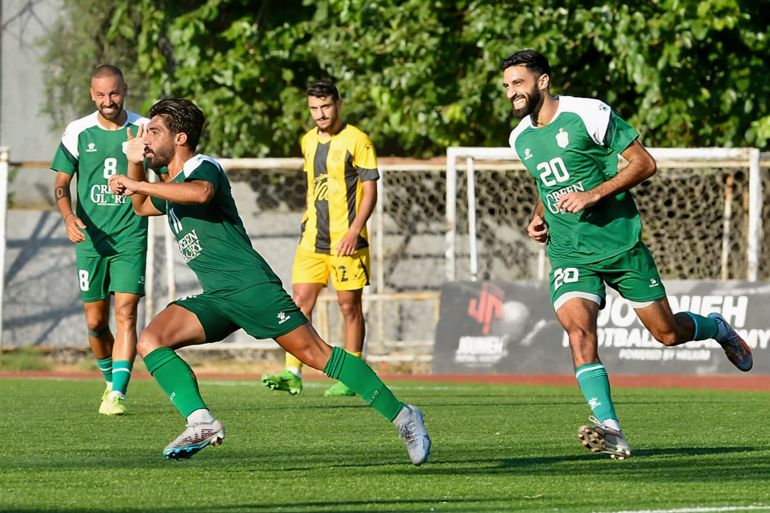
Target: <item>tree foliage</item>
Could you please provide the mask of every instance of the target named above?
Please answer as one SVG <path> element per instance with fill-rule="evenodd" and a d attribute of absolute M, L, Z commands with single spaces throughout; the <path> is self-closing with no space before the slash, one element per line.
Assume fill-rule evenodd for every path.
<path fill-rule="evenodd" d="M 304 88 L 308 81 L 327 76 L 335 79 L 343 95 L 345 117 L 369 133 L 382 155 L 426 156 L 443 154 L 448 145 L 505 145 L 513 122 L 501 85 L 500 60 L 519 48 L 535 48 L 551 58 L 555 93 L 602 98 L 639 129 L 647 146 L 731 146 L 764 145 L 770 137 L 770 28 L 760 2 L 744 0 L 653 0 L 633 5 L 608 1 L 574 0 L 526 0 L 505 3 L 490 0 L 286 0 L 279 1 L 219 0 L 178 2 L 141 0 L 112 6 L 92 0 L 66 0 L 61 26 L 45 40 L 53 78 L 49 86 L 50 110 L 59 123 L 66 108 L 82 110 L 87 103 L 87 73 L 99 62 L 112 61 L 126 70 L 136 104 L 145 110 L 154 99 L 169 95 L 193 98 L 208 115 L 204 152 L 230 156 L 282 156 L 298 154 L 298 138 L 311 122 L 306 110 Z"/>

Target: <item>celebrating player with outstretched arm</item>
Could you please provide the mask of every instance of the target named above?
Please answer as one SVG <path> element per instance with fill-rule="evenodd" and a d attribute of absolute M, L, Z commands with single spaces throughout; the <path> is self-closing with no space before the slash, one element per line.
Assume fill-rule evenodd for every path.
<path fill-rule="evenodd" d="M 536 181 L 539 195 L 527 232 L 533 240 L 546 244 L 551 267 L 550 292 L 556 315 L 568 335 L 578 384 L 593 413 L 591 424 L 580 428 L 578 435 L 584 446 L 595 452 L 606 452 L 616 459 L 631 456 L 631 450 L 621 430 L 611 397 L 607 373 L 599 358 L 597 346 L 597 316 L 605 301 L 605 284 L 612 287 L 631 304 L 640 320 L 656 339 L 664 345 L 673 346 L 694 340 L 715 339 L 721 344 L 729 360 L 742 371 L 749 371 L 753 364 L 750 349 L 719 313 L 711 313 L 706 317 L 690 312 L 672 313 L 652 255 L 641 239 L 641 220 L 630 189 L 656 173 L 656 162 L 638 140 L 638 133 L 600 100 L 550 95 L 551 69 L 547 58 L 531 49 L 513 53 L 502 62 L 503 84 L 515 118 L 522 120 L 510 135 L 510 144 Z M 617 169 L 618 153 L 629 163 L 621 170 Z"/>
<path fill-rule="evenodd" d="M 202 399 L 193 372 L 174 350 L 189 345 L 218 341 L 240 328 L 257 339 L 274 338 L 280 346 L 306 364 L 345 384 L 388 420 L 394 423 L 405 443 L 411 462 L 418 466 L 427 459 L 431 444 L 420 409 L 399 401 L 391 391 L 363 361 L 322 340 L 283 288 L 280 280 L 265 261 L 253 248 L 238 213 L 227 177 L 213 158 L 195 153 L 204 123 L 204 113 L 189 100 L 169 98 L 160 101 L 151 108 L 147 128 L 128 142 L 129 176 L 114 176 L 110 182 L 113 192 L 130 196 L 135 212 L 142 216 L 165 214 L 187 264 L 195 273 L 203 289 L 201 294 L 175 301 L 156 316 L 140 335 L 137 348 L 151 374 L 187 421 L 187 428 L 163 450 L 165 458 L 190 457 L 208 445 L 221 443 L 225 435 L 223 425 L 214 418 Z M 150 183 L 145 180 L 142 164 L 146 159 L 152 169 L 168 168 L 168 183 Z"/>

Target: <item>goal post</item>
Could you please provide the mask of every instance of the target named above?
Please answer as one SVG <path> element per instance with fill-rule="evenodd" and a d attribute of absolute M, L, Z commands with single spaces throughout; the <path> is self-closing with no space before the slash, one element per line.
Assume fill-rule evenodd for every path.
<path fill-rule="evenodd" d="M 6 226 L 8 198 L 9 165 L 10 159 L 9 152 L 9 148 L 4 146 L 0 148 L 0 269 L 4 270 L 0 281 L 0 358 L 2 358 L 3 342 L 3 310 L 5 282 L 6 230 Z"/>
<path fill-rule="evenodd" d="M 755 148 L 649 148 L 661 172 L 652 181 L 634 189 L 645 227 L 644 238 L 666 265 L 662 271 L 667 277 L 759 280 L 764 229 L 762 211 L 767 200 L 763 185 L 760 151 Z M 485 222 L 495 229 L 506 221 L 500 212 L 510 211 L 508 223 L 517 225 L 520 232 L 525 231 L 535 199 L 534 181 L 528 175 L 511 147 L 449 147 L 447 151 L 445 278 L 450 281 L 458 279 L 458 255 L 467 248 L 467 270 L 459 279 L 488 279 L 492 267 L 487 260 L 484 271 L 479 268 L 481 252 L 489 259 L 507 260 L 491 234 L 481 237 L 479 224 Z M 519 239 L 515 245 L 522 254 L 516 257 L 519 274 L 502 279 L 544 279 L 544 263 L 542 246 Z M 671 246 L 667 242 L 706 244 L 714 240 L 714 233 L 718 233 L 717 243 L 721 245 L 716 264 L 704 245 L 688 261 L 687 256 L 669 254 L 682 246 Z M 518 188 L 529 188 L 530 199 L 517 194 L 516 200 L 529 202 L 523 209 L 507 203 L 506 186 L 509 193 Z M 483 197 L 484 187 L 478 184 L 483 178 L 498 195 Z M 689 230 L 674 239 L 665 237 L 663 232 L 676 229 Z M 526 259 L 537 262 L 536 266 L 526 266 Z M 492 213 L 483 220 L 481 210 Z M 458 212 L 462 207 L 464 217 Z"/>

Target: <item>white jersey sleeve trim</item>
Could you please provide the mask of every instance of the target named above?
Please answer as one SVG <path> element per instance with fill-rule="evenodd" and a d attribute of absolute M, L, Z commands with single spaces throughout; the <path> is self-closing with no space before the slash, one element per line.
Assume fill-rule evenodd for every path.
<path fill-rule="evenodd" d="M 76 120 L 68 124 L 62 136 L 61 143 L 64 147 L 73 157 L 77 158 L 79 157 L 78 146 L 79 137 L 82 132 L 98 124 L 97 115 L 98 117 L 98 111 L 96 111 L 91 114 L 82 118 Z"/>
<path fill-rule="evenodd" d="M 587 132 L 594 142 L 601 146 L 606 146 L 605 139 L 610 120 L 611 110 L 609 106 L 600 100 L 596 99 L 565 96 L 559 96 L 559 112 L 571 112 L 578 115 L 583 122 Z"/>
<path fill-rule="evenodd" d="M 532 126 L 531 121 L 531 117 L 527 116 L 519 122 L 519 123 L 512 131 L 509 137 L 509 144 L 513 150 L 517 153 L 517 157 L 521 160 L 523 159 L 521 157 L 516 150 L 516 141 L 520 134 L 526 129 Z"/>
<path fill-rule="evenodd" d="M 185 178 L 187 178 L 204 162 L 208 162 L 212 164 L 221 172 L 223 171 L 219 163 L 214 159 L 206 155 L 200 154 L 196 154 L 196 155 L 187 160 L 183 165 L 182 171 L 183 171 Z"/>

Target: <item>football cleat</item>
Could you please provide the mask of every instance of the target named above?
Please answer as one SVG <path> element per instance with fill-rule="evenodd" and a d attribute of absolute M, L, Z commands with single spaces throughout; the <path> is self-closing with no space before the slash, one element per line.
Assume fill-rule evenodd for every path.
<path fill-rule="evenodd" d="M 169 459 L 188 459 L 204 448 L 210 445 L 218 445 L 222 443 L 225 435 L 224 429 L 221 423 L 216 421 L 210 423 L 206 422 L 187 425 L 185 430 L 174 440 L 164 448 L 163 453 L 164 458 Z"/>
<path fill-rule="evenodd" d="M 717 313 L 712 313 L 707 316 L 715 320 L 718 327 L 718 333 L 715 339 L 722 347 L 729 361 L 735 365 L 740 370 L 744 372 L 751 370 L 753 363 L 753 358 L 751 350 L 742 338 L 727 322 L 721 314 Z"/>
<path fill-rule="evenodd" d="M 291 395 L 299 395 L 302 391 L 303 386 L 301 378 L 296 376 L 291 371 L 285 370 L 275 375 L 265 374 L 262 377 L 262 383 L 271 390 L 284 391 L 288 392 Z"/>
<path fill-rule="evenodd" d="M 335 397 L 356 396 L 355 392 L 342 383 L 339 382 L 329 387 L 324 393 L 324 396 L 329 397 Z"/>
<path fill-rule="evenodd" d="M 102 400 L 99 409 L 99 413 L 103 415 L 112 416 L 124 415 L 128 412 L 125 403 L 125 398 L 115 395 L 109 394 L 107 398 Z"/>
<path fill-rule="evenodd" d="M 608 453 L 612 459 L 625 459 L 631 457 L 631 449 L 622 432 L 605 426 L 599 420 L 592 416 L 589 419 L 591 425 L 584 425 L 579 428 L 577 437 L 581 442 L 583 446 L 595 453 Z"/>
<path fill-rule="evenodd" d="M 101 397 L 101 401 L 104 401 L 108 399 L 110 394 L 112 391 L 112 383 L 107 383 L 104 391 Z"/>
<path fill-rule="evenodd" d="M 404 404 L 399 413 L 393 421 L 397 428 L 400 436 L 405 442 L 407 451 L 410 459 L 413 464 L 419 466 L 427 460 L 431 449 L 431 440 L 426 429 L 424 422 L 424 416 L 421 410 L 414 406 Z"/>

